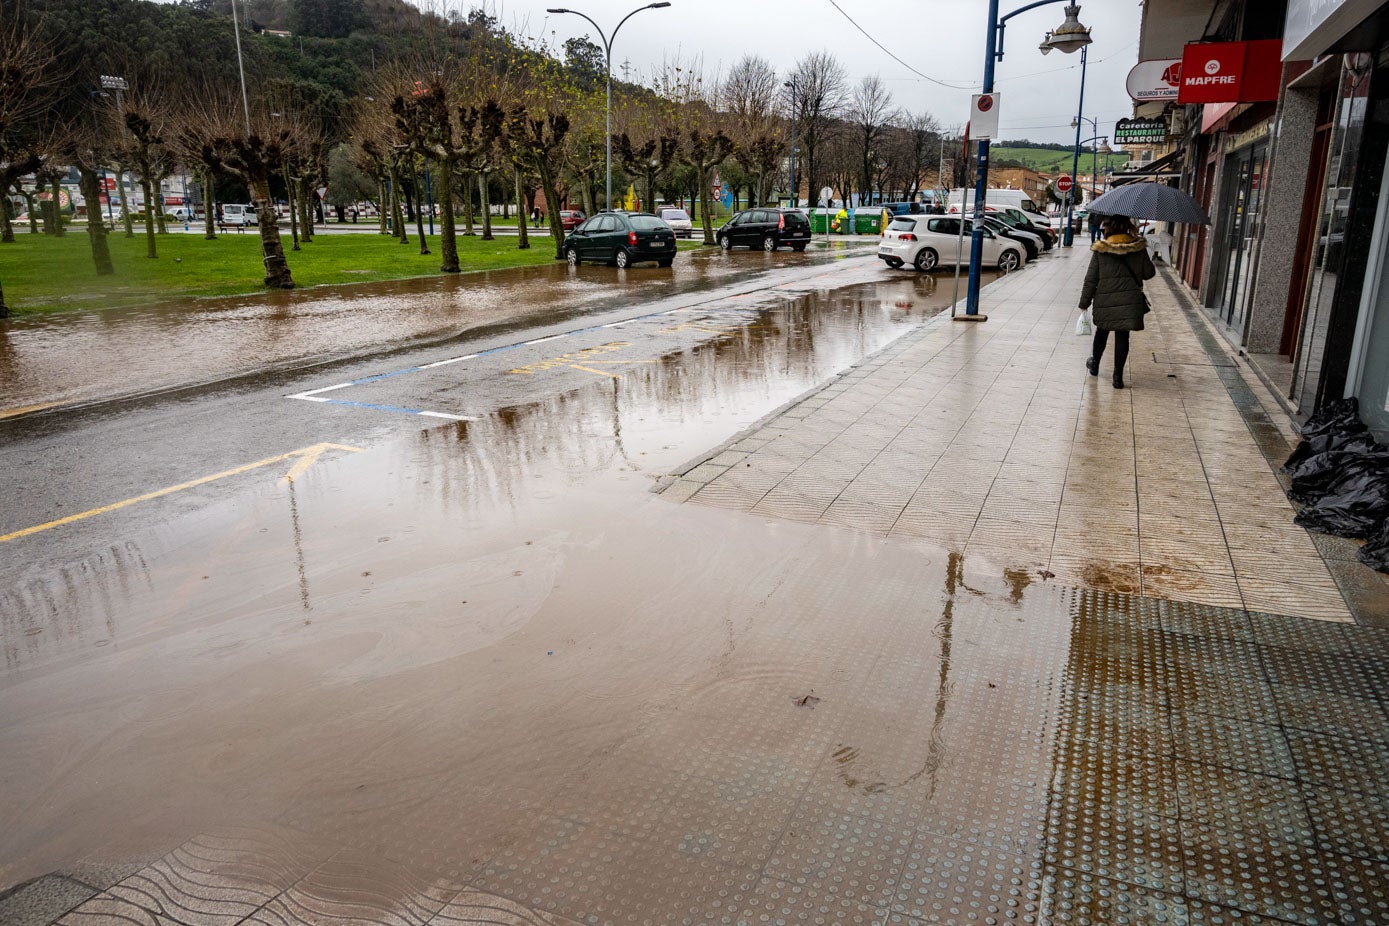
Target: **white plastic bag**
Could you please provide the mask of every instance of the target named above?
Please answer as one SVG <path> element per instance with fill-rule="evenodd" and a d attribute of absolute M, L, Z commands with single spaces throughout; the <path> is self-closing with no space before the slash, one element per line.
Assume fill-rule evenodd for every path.
<path fill-rule="evenodd" d="M 1093 327 L 1091 311 L 1088 309 L 1082 311 L 1076 324 L 1075 333 L 1078 336 L 1092 336 L 1094 331 Z"/>

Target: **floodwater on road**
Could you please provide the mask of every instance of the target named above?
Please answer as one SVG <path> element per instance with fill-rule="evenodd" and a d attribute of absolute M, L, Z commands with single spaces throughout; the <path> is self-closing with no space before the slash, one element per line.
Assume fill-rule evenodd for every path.
<path fill-rule="evenodd" d="M 741 280 L 789 273 L 854 252 L 852 245 L 837 244 L 805 253 L 723 253 L 713 249 L 681 253 L 670 270 L 641 265 L 625 272 L 597 265 L 572 270 L 561 262 L 548 266 L 239 297 L 168 302 L 146 307 L 26 316 L 0 322 L 0 412 L 142 394 L 296 364 L 354 356 L 407 344 L 437 340 L 488 327 L 557 321 L 594 310 L 648 303 Z"/>
<path fill-rule="evenodd" d="M 0 779 L 8 783 L 0 812 L 0 886 L 59 869 L 141 863 L 198 834 L 229 825 L 290 830 L 319 848 L 372 840 L 383 807 L 415 808 L 395 822 L 404 825 L 448 782 L 462 783 L 478 802 L 474 839 L 491 840 L 533 822 L 555 789 L 575 787 L 601 756 L 704 677 L 742 631 L 732 619 L 812 559 L 825 571 L 863 540 L 805 535 L 674 506 L 648 491 L 662 476 L 948 306 L 949 281 L 905 273 L 887 281 L 824 293 L 777 291 L 673 316 L 652 339 L 664 352 L 605 376 L 564 367 L 550 384 L 503 369 L 496 375 L 525 383 L 516 400 L 481 417 L 366 443 L 361 453 L 330 453 L 292 483 L 267 470 L 189 491 L 191 502 L 155 500 L 9 543 L 0 588 Z M 344 446 L 372 412 L 340 411 Z M 63 539 L 62 554 L 26 555 L 44 538 Z"/>

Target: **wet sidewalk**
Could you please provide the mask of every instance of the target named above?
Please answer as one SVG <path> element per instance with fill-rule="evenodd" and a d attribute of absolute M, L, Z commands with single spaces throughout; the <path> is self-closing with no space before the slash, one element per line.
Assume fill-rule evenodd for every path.
<path fill-rule="evenodd" d="M 1147 287 L 1154 307 L 1144 332 L 1134 334 L 1125 390 L 1111 386 L 1112 345 L 1099 378 L 1085 375 L 1091 340 L 1073 334 L 1087 251 L 1055 255 L 989 286 L 983 301 L 990 321 L 976 325 L 936 319 L 694 467 L 666 490 L 667 496 L 766 516 L 833 524 L 900 538 L 920 538 L 1041 575 L 1060 584 L 1258 611 L 1344 621 L 1352 619 L 1346 595 L 1368 621 L 1389 618 L 1389 584 L 1354 561 L 1353 544 L 1314 537 L 1292 523 L 1295 514 L 1265 452 L 1280 462 L 1291 448 L 1236 370 L 1236 360 L 1209 347 L 1200 318 L 1185 310 L 1164 274 Z"/>
<path fill-rule="evenodd" d="M 1317 545 L 1295 527 L 1260 448 L 1283 438 L 1206 346 L 1183 306 L 1156 286 L 1153 324 L 1135 345 L 1132 390 L 1084 377 L 1084 342 L 1070 333 L 1083 255 L 1054 256 L 987 289 L 989 323 L 932 321 L 749 432 L 656 496 L 624 469 L 592 491 L 526 477 L 543 491 L 490 527 L 464 504 L 424 504 L 470 484 L 449 435 L 480 455 L 504 439 L 486 428 L 427 431 L 391 455 L 353 454 L 302 487 L 291 520 L 274 498 L 231 521 L 245 535 L 292 522 L 320 604 L 301 618 L 292 580 L 251 605 L 221 602 L 226 622 L 198 627 L 196 646 L 126 644 L 6 683 L 8 776 L 26 789 L 14 826 L 41 876 L 0 901 L 0 922 L 73 926 L 180 926 L 775 924 L 1114 926 L 1368 926 L 1389 920 L 1389 631 L 1356 624 Z M 158 564 L 184 588 L 170 615 L 218 612 L 201 558 L 176 551 Z M 262 572 L 250 561 L 221 581 L 254 588 Z M 1279 561 L 1260 574 L 1256 553 Z"/>

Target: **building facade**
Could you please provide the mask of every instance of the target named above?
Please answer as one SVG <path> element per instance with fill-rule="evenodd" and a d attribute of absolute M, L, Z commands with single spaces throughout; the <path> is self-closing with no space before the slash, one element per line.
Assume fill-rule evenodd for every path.
<path fill-rule="evenodd" d="M 1183 280 L 1234 348 L 1276 389 L 1292 414 L 1303 418 L 1333 399 L 1358 396 L 1365 421 L 1384 439 L 1389 439 L 1389 219 L 1385 159 L 1389 152 L 1389 10 L 1383 0 L 1146 0 L 1139 61 L 1159 63 L 1186 59 L 1178 99 L 1135 101 L 1135 116 L 1165 118 L 1170 126 L 1172 151 L 1155 162 L 1205 207 L 1213 224 L 1176 228 L 1176 264 Z"/>

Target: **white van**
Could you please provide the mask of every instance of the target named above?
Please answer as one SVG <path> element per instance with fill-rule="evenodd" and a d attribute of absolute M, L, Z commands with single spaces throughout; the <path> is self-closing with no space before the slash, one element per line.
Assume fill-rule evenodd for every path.
<path fill-rule="evenodd" d="M 222 204 L 221 209 L 221 217 L 220 224 L 227 226 L 251 226 L 257 224 L 255 206 L 248 204 Z"/>
<path fill-rule="evenodd" d="M 1027 213 L 1030 218 L 1039 225 L 1049 225 L 1047 217 L 1040 207 L 1031 200 L 1024 190 L 989 188 L 985 197 L 985 205 L 1002 208 L 1015 208 Z M 967 203 L 967 212 L 972 212 L 974 203 L 974 189 L 952 189 L 950 193 L 950 205 L 947 210 L 954 215 L 961 211 L 961 202 Z"/>

